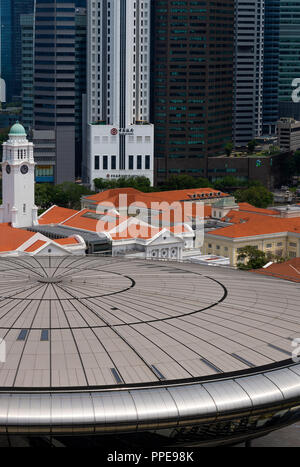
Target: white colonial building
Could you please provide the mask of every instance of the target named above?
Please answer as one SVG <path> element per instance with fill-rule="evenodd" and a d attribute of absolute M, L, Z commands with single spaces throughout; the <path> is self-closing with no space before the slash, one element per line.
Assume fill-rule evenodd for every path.
<path fill-rule="evenodd" d="M 83 162 L 87 167 L 88 180 L 92 186 L 95 178 L 114 179 L 123 176 L 147 176 L 153 184 L 154 127 L 150 122 L 150 0 L 111 0 L 100 2 L 92 1 L 88 3 L 88 74 L 87 105 L 87 160 Z"/>

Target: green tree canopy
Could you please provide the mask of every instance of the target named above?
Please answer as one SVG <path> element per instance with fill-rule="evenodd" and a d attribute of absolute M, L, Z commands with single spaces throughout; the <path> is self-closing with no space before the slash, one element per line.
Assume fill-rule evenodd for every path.
<path fill-rule="evenodd" d="M 257 144 L 255 140 L 254 139 L 250 141 L 249 141 L 247 145 L 248 150 L 251 155 L 254 151 Z"/>
<path fill-rule="evenodd" d="M 75 183 L 69 182 L 65 182 L 59 185 L 43 184 L 35 184 L 35 201 L 37 206 L 43 210 L 48 209 L 51 205 L 55 204 L 59 206 L 74 209 L 80 209 L 81 205 L 80 199 L 84 195 L 93 194 L 93 192 L 87 188 L 81 185 Z"/>
<path fill-rule="evenodd" d="M 245 270 L 256 269 L 262 268 L 268 261 L 266 255 L 263 251 L 259 250 L 253 246 L 248 245 L 240 249 L 238 256 L 238 267 Z"/>
<path fill-rule="evenodd" d="M 150 180 L 144 176 L 140 176 L 136 177 L 131 177 L 127 178 L 125 177 L 121 177 L 116 180 L 106 179 L 100 178 L 94 179 L 94 184 L 97 189 L 102 190 L 120 188 L 125 188 L 129 187 L 134 188 L 143 192 L 147 192 L 155 190 L 151 186 Z"/>
<path fill-rule="evenodd" d="M 243 190 L 239 190 L 235 192 L 235 197 L 238 202 L 246 202 L 251 204 L 259 208 L 266 208 L 273 204 L 274 198 L 273 194 L 262 185 L 257 184 L 255 185 Z"/>
<path fill-rule="evenodd" d="M 225 152 L 228 157 L 230 156 L 233 149 L 233 143 L 231 142 L 227 142 L 224 148 Z"/>

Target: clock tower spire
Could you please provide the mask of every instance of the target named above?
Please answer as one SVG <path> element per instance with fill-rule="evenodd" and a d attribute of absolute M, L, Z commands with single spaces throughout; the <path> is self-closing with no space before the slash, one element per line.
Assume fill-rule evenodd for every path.
<path fill-rule="evenodd" d="M 35 182 L 34 175 L 34 169 L 35 165 L 33 155 L 33 144 L 27 140 L 27 136 L 24 127 L 17 122 L 10 129 L 8 141 L 3 144 L 2 179 L 2 194 L 3 202 L 0 208 L 0 223 L 10 223 L 14 227 L 28 227 L 37 224 L 37 208 L 34 201 L 34 186 Z"/>

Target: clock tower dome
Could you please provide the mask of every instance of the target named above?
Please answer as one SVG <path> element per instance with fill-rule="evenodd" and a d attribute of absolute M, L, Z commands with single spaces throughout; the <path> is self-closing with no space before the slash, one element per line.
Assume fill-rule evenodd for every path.
<path fill-rule="evenodd" d="M 10 129 L 8 142 L 3 143 L 2 178 L 2 206 L 0 206 L 0 223 L 10 223 L 14 227 L 28 227 L 37 224 L 37 208 L 34 201 L 34 186 L 35 182 L 34 175 L 34 169 L 35 165 L 33 155 L 33 144 L 27 140 L 25 129 L 22 125 L 17 122 Z"/>

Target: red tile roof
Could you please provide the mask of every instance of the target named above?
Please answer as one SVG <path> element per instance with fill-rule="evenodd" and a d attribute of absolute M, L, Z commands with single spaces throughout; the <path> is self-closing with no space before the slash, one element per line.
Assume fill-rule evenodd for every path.
<path fill-rule="evenodd" d="M 59 244 L 60 245 L 70 245 L 77 244 L 79 243 L 77 239 L 74 237 L 67 237 L 69 238 L 54 239 L 53 241 Z"/>
<path fill-rule="evenodd" d="M 275 216 L 279 216 L 279 212 L 274 210 L 268 209 L 258 208 L 248 203 L 244 202 L 245 203 L 239 203 L 239 207 L 240 211 L 253 212 L 253 213 L 269 215 Z"/>
<path fill-rule="evenodd" d="M 295 282 L 300 283 L 300 258 L 294 258 L 284 263 L 275 263 L 268 267 L 253 271 L 254 272 L 260 274 L 271 276 L 291 281 Z"/>
<path fill-rule="evenodd" d="M 230 212 L 223 220 L 229 219 L 234 225 L 229 226 L 207 232 L 209 234 L 233 238 L 237 238 L 254 236 L 284 232 L 291 232 L 300 233 L 300 217 L 287 219 L 263 215 L 258 214 L 233 211 Z"/>
<path fill-rule="evenodd" d="M 84 230 L 95 232 L 109 231 L 122 222 L 123 222 L 128 218 L 118 216 L 118 215 L 108 213 L 107 215 L 101 214 L 102 219 L 93 218 L 92 216 L 99 214 L 95 211 L 93 211 L 86 209 L 77 212 L 74 216 L 62 223 L 62 225 Z M 91 215 L 91 217 L 88 216 Z"/>
<path fill-rule="evenodd" d="M 31 232 L 11 227 L 11 225 L 7 223 L 2 223 L 0 226 L 0 252 L 12 251 L 16 250 L 28 240 L 36 234 L 35 232 Z"/>
<path fill-rule="evenodd" d="M 29 252 L 33 252 L 39 249 L 39 248 L 47 243 L 46 241 L 38 240 L 35 242 L 24 251 Z"/>
<path fill-rule="evenodd" d="M 68 219 L 72 216 L 79 212 L 78 211 L 61 207 L 54 205 L 50 208 L 44 213 L 39 217 L 39 224 L 44 225 L 53 224 L 57 224 L 67 220 Z"/>
<path fill-rule="evenodd" d="M 125 188 L 121 189 L 113 189 L 104 191 L 97 194 L 85 197 L 85 199 L 94 203 L 95 204 L 105 204 L 105 202 L 111 202 L 117 209 L 119 206 L 119 195 L 127 195 L 127 206 L 140 201 L 150 207 L 150 203 L 156 203 L 165 202 L 169 203 L 183 201 L 192 200 L 194 195 L 196 195 L 198 200 L 202 200 L 218 197 L 227 197 L 229 195 L 213 189 L 211 188 L 193 188 L 185 190 L 178 190 L 159 192 L 144 193 L 132 188 Z"/>

